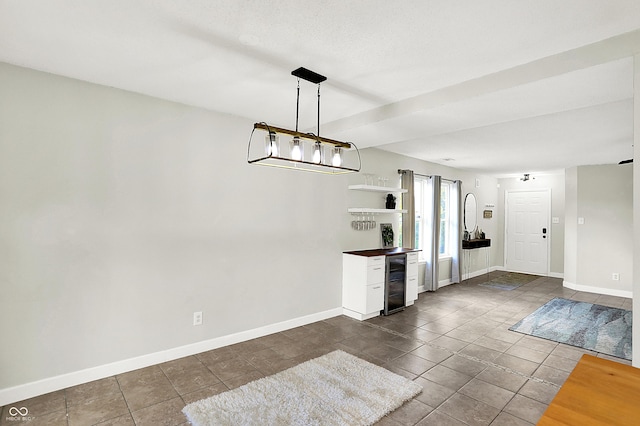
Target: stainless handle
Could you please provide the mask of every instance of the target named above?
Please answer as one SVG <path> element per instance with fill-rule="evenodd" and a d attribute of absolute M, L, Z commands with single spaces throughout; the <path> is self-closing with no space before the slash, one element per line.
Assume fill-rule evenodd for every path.
<path fill-rule="evenodd" d="M 378 289 L 382 287 L 380 286 L 375 286 L 377 287 L 373 287 L 373 289 Z"/>

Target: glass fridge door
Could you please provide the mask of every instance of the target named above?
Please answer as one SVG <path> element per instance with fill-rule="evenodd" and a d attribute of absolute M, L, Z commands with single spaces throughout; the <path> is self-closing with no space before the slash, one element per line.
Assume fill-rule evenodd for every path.
<path fill-rule="evenodd" d="M 388 315 L 404 309 L 405 305 L 405 298 L 406 284 L 405 280 L 406 276 L 406 254 L 400 255 L 386 256 L 386 271 L 385 294 L 385 300 L 384 315 Z"/>

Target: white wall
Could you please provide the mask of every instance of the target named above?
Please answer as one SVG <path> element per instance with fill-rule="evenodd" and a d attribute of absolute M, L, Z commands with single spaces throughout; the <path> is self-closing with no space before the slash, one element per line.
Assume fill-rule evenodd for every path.
<path fill-rule="evenodd" d="M 485 204 L 492 204 L 497 205 L 497 179 L 490 177 L 476 174 L 408 157 L 374 148 L 368 148 L 361 151 L 362 162 L 363 166 L 362 173 L 349 176 L 349 184 L 364 184 L 364 173 L 369 173 L 389 179 L 389 186 L 400 187 L 400 176 L 397 169 L 409 169 L 419 174 L 428 175 L 439 175 L 447 179 L 462 180 L 462 194 L 474 193 L 477 199 L 478 207 L 478 226 L 484 230 L 487 237 L 492 239 L 492 246 L 490 252 L 489 267 L 495 267 L 497 260 L 493 245 L 500 244 L 498 240 L 502 238 L 497 229 L 498 218 L 495 210 L 492 219 L 482 219 L 482 211 Z M 345 213 L 344 242 L 345 250 L 353 250 L 375 248 L 381 247 L 381 241 L 379 227 L 374 231 L 354 231 L 348 225 L 352 219 L 350 215 Z M 349 207 L 384 207 L 384 194 L 372 193 L 366 193 L 359 191 L 348 191 L 347 196 Z M 468 262 L 468 271 L 471 276 L 485 271 L 488 266 L 484 249 L 479 250 L 470 250 L 463 260 Z M 389 222 L 393 224 L 397 242 L 397 236 L 400 229 L 400 215 L 388 215 L 376 215 L 376 222 Z M 445 260 L 440 263 L 440 283 L 450 283 L 450 261 Z M 419 272 L 420 286 L 424 286 L 424 263 L 421 263 Z M 479 186 L 475 187 L 477 178 Z"/>
<path fill-rule="evenodd" d="M 576 166 L 565 170 L 565 246 L 564 253 L 565 251 L 564 278 L 565 282 L 573 283 L 577 283 L 578 260 L 577 256 L 578 252 L 577 244 L 578 236 L 578 226 L 577 222 L 578 212 L 578 170 Z"/>
<path fill-rule="evenodd" d="M 556 174 L 539 174 L 533 175 L 534 179 L 527 181 L 522 181 L 519 177 L 498 179 L 500 186 L 498 200 L 498 225 L 500 232 L 504 233 L 505 225 L 505 191 L 534 190 L 550 189 L 551 194 L 551 212 L 549 233 L 550 245 L 549 261 L 550 275 L 557 277 L 563 277 L 564 271 L 565 241 L 565 177 L 563 173 Z M 499 240 L 500 245 L 496 247 L 497 256 L 499 256 L 500 264 L 504 266 L 504 238 Z M 560 220 L 558 224 L 551 223 L 554 216 Z"/>
<path fill-rule="evenodd" d="M 633 249 L 633 165 L 619 165 L 581 166 L 575 172 L 576 179 L 567 182 L 567 213 L 566 222 L 578 225 L 571 225 L 567 233 L 571 239 L 570 245 L 575 247 L 575 253 L 568 258 L 564 268 L 569 271 L 565 279 L 565 285 L 570 288 L 598 293 L 631 297 L 632 291 Z M 614 272 L 620 274 L 620 281 L 614 281 L 611 277 Z M 579 218 L 584 218 L 584 224 L 577 223 Z"/>
<path fill-rule="evenodd" d="M 0 404 L 31 384 L 156 353 L 177 353 L 172 350 L 259 328 L 339 312 L 341 304 L 341 251 L 380 247 L 378 231 L 352 231 L 347 207 L 371 201 L 356 198 L 372 196 L 347 190 L 348 183 L 363 183 L 363 175 L 327 176 L 246 165 L 246 145 L 253 122 L 238 118 L 0 63 L 0 289 L 7 299 L 0 311 L 0 332 L 5 343 L 0 352 Z M 398 168 L 463 180 L 463 193 L 473 192 L 478 199 L 479 225 L 492 240 L 490 267 L 502 266 L 502 212 L 495 208 L 492 220 L 480 217 L 485 204 L 500 205 L 496 179 L 373 149 L 364 149 L 362 172 L 389 177 L 390 184 L 399 185 Z M 473 250 L 469 259 L 471 273 L 485 269 L 484 252 Z M 204 324 L 198 328 L 191 325 L 193 311 L 204 311 Z M 398 231 L 399 216 L 392 218 Z"/>
<path fill-rule="evenodd" d="M 246 164 L 247 141 L 253 123 L 246 120 L 0 63 L 0 289 L 4 296 L 0 317 L 0 334 L 4 342 L 0 351 L 0 392 L 33 382 L 319 313 L 335 312 L 341 305 L 341 230 L 346 209 L 346 177 L 300 173 Z M 204 312 L 204 325 L 192 326 L 193 311 Z"/>

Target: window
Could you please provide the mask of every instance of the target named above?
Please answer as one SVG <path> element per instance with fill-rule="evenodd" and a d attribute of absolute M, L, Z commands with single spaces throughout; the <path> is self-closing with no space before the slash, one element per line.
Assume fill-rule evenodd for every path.
<path fill-rule="evenodd" d="M 419 255 L 423 258 L 425 251 L 425 245 L 428 244 L 427 238 L 430 227 L 430 219 L 427 213 L 431 211 L 431 204 L 430 183 L 428 179 L 420 177 L 416 177 L 414 183 L 415 211 L 415 247 L 422 250 Z M 440 225 L 439 258 L 449 257 L 451 252 L 450 244 L 451 226 L 451 183 L 447 181 L 441 181 L 440 208 Z"/>

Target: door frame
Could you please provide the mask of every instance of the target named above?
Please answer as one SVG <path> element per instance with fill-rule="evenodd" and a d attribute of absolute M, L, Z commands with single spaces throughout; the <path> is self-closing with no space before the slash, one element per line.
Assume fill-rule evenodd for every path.
<path fill-rule="evenodd" d="M 546 271 L 544 276 L 549 276 L 550 272 L 551 254 L 551 241 L 552 237 L 551 232 L 551 224 L 552 220 L 551 215 L 552 208 L 551 203 L 552 200 L 550 188 L 533 188 L 529 189 L 512 189 L 504 191 L 504 231 L 503 238 L 504 243 L 503 252 L 503 264 L 508 272 L 522 272 L 531 274 L 530 272 L 516 271 L 510 271 L 507 268 L 508 240 L 507 233 L 509 223 L 508 210 L 508 196 L 512 193 L 535 192 L 546 192 L 548 212 L 547 213 L 547 236 L 546 240 L 547 258 Z"/>

